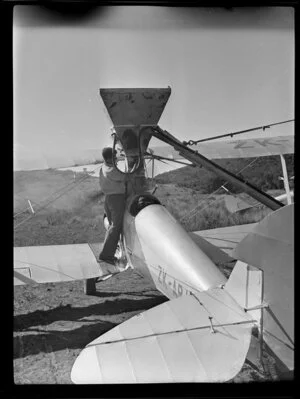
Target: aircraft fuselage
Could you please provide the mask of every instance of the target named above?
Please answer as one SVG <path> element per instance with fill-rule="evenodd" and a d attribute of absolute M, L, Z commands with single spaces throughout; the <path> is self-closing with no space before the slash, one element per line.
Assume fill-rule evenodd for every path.
<path fill-rule="evenodd" d="M 127 209 L 124 219 L 124 239 L 127 257 L 130 263 L 135 270 L 146 278 L 161 292 L 170 299 L 189 294 L 192 292 L 203 291 L 225 284 L 226 278 L 211 260 L 197 245 L 174 217 L 168 211 L 164 206 L 157 204 L 153 204 L 147 206 L 138 212 L 137 216 L 132 216 Z"/>

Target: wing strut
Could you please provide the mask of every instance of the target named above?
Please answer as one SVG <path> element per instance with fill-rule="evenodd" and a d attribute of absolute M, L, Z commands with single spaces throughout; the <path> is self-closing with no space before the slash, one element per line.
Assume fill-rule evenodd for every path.
<path fill-rule="evenodd" d="M 185 158 L 193 163 L 198 166 L 203 166 L 208 169 L 212 171 L 222 178 L 223 178 L 240 188 L 254 198 L 268 207 L 275 211 L 285 205 L 278 201 L 271 196 L 258 189 L 258 188 L 246 181 L 232 173 L 213 162 L 197 152 L 189 148 L 181 142 L 175 137 L 165 130 L 163 130 L 158 126 L 153 127 L 153 128 L 153 135 L 162 141 L 172 146 L 181 155 Z"/>
<path fill-rule="evenodd" d="M 286 192 L 287 200 L 287 204 L 289 205 L 292 203 L 291 199 L 291 195 L 289 186 L 287 168 L 285 159 L 283 155 L 280 155 L 281 162 L 283 175 L 284 187 Z"/>

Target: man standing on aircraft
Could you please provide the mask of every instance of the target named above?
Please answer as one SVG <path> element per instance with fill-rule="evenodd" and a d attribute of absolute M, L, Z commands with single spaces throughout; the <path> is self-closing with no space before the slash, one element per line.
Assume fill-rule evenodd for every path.
<path fill-rule="evenodd" d="M 110 224 L 106 232 L 105 238 L 102 250 L 99 256 L 99 261 L 104 261 L 108 263 L 116 265 L 118 260 L 115 255 L 122 229 L 126 200 L 126 188 L 125 181 L 126 175 L 118 171 L 113 165 L 113 149 L 110 147 L 106 147 L 102 149 L 102 154 L 104 162 L 100 170 L 99 177 L 100 189 L 105 195 L 104 209 Z"/>

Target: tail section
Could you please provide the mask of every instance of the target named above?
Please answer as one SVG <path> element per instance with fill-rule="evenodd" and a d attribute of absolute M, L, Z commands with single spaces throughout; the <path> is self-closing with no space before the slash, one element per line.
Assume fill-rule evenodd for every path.
<path fill-rule="evenodd" d="M 191 295 L 186 295 L 166 302 L 137 315 L 114 328 L 93 341 L 85 347 L 74 363 L 71 374 L 72 382 L 79 384 L 154 383 L 223 382 L 233 379 L 242 368 L 249 348 L 253 323 L 251 319 L 223 289 L 217 288 Z"/>
<path fill-rule="evenodd" d="M 289 371 L 294 369 L 294 203 L 271 213 L 260 222 L 254 228 L 239 244 L 235 249 L 234 256 L 239 259 L 230 279 L 226 284 L 226 288 L 241 305 L 246 307 L 253 306 L 261 301 L 261 315 L 264 319 L 258 319 L 265 344 Z M 259 272 L 263 290 L 259 297 Z M 249 271 L 247 264 L 255 265 L 260 268 L 258 272 L 251 266 Z"/>
<path fill-rule="evenodd" d="M 235 249 L 235 254 L 236 258 L 251 264 L 259 266 L 263 270 L 264 278 L 264 301 L 268 305 L 263 312 L 263 327 L 264 341 L 289 370 L 294 370 L 294 203 L 280 209 L 270 214 L 261 221 L 239 244 Z"/>
<path fill-rule="evenodd" d="M 224 288 L 235 300 L 242 308 L 246 310 L 253 319 L 259 324 L 261 319 L 261 308 L 263 300 L 263 271 L 247 264 L 241 261 L 237 261 L 228 281 L 226 283 Z"/>

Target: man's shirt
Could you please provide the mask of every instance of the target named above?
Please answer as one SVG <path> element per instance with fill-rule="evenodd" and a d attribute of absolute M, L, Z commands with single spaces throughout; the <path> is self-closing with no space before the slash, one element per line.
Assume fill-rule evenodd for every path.
<path fill-rule="evenodd" d="M 125 192 L 125 181 L 126 175 L 124 175 L 120 172 L 115 169 L 114 166 L 110 165 L 104 163 L 101 167 L 100 169 L 99 176 L 99 182 L 101 191 L 106 195 L 119 194 L 124 194 Z"/>

